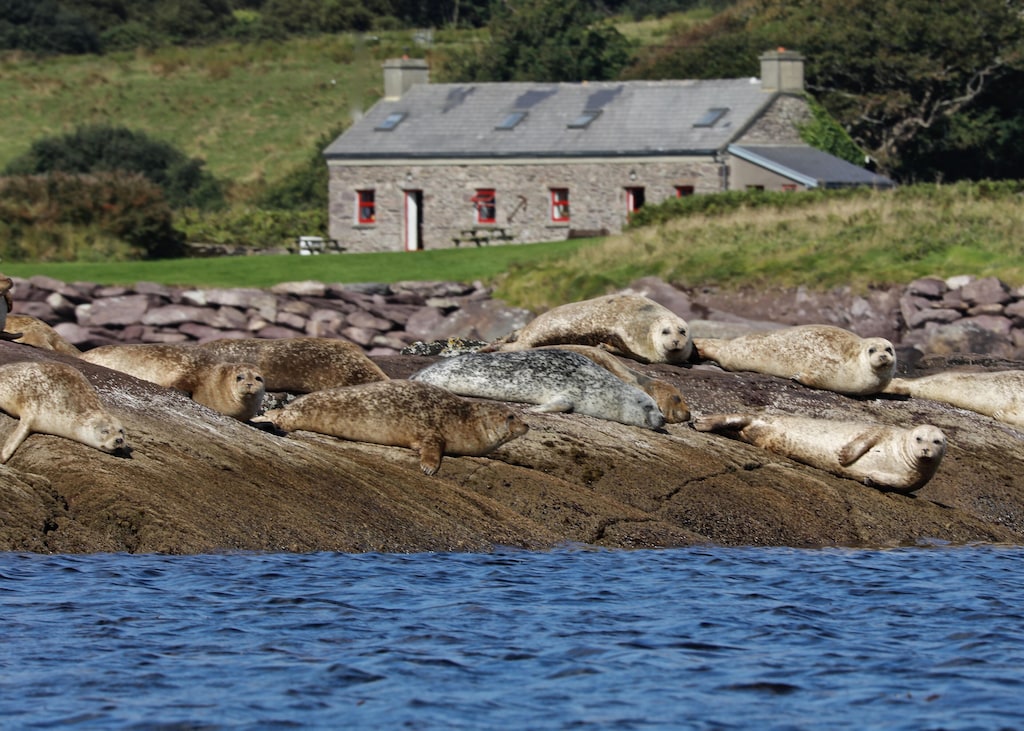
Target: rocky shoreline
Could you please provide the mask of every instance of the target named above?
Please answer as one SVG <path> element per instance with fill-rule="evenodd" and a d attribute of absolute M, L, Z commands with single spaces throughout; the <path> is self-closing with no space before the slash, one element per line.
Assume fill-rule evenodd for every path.
<path fill-rule="evenodd" d="M 299 432 L 283 435 L 234 420 L 200 406 L 184 395 L 56 352 L 0 340 L 0 363 L 54 359 L 79 367 L 125 426 L 132 449 L 127 458 L 109 455 L 59 437 L 32 434 L 0 471 L 0 550 L 40 552 L 400 551 L 485 551 L 501 545 L 541 550 L 570 543 L 618 549 L 692 545 L 885 546 L 984 543 L 1024 544 L 1024 443 L 1022 433 L 993 419 L 933 401 L 891 396 L 856 398 L 811 389 L 772 376 L 729 372 L 707 365 L 629 365 L 679 388 L 694 415 L 754 410 L 894 424 L 932 423 L 945 432 L 948 450 L 936 476 L 912 496 L 882 491 L 808 467 L 681 422 L 653 432 L 576 414 L 537 414 L 515 405 L 530 431 L 485 457 L 445 457 L 436 476 L 423 475 L 414 452 Z M 181 290 L 141 284 L 129 289 L 60 284 L 48 290 L 35 279 L 15 281 L 14 311 L 42 317 L 46 306 L 61 315 L 54 326 L 66 336 L 83 328 L 82 347 L 112 342 L 182 342 L 234 332 L 279 336 L 306 332 L 310 323 L 332 322 L 340 335 L 369 315 L 389 324 L 364 328 L 365 348 L 390 377 L 406 377 L 437 357 L 398 353 L 409 342 L 449 337 L 495 338 L 529 315 L 495 302 L 481 286 L 440 283 L 353 288 L 305 283 L 282 290 Z M 912 348 L 906 342 L 930 332 L 936 347 L 950 348 L 954 328 L 994 347 L 935 353 L 913 345 L 917 369 L 1024 367 L 1015 348 L 1017 292 L 1001 305 L 1001 315 L 955 286 L 928 297 L 923 282 L 862 296 L 800 292 L 683 292 L 657 280 L 642 280 L 632 287 L 689 316 L 694 331 L 710 334 L 810 321 L 833 322 L 867 335 L 900 333 L 901 357 Z M 960 312 L 955 322 L 928 321 L 901 334 L 905 314 L 925 310 Z M 1007 335 L 985 329 L 984 317 L 1012 322 Z M 224 327 L 197 320 L 199 310 L 224 318 Z M 16 421 L 0 414 L 0 440 L 12 431 Z"/>

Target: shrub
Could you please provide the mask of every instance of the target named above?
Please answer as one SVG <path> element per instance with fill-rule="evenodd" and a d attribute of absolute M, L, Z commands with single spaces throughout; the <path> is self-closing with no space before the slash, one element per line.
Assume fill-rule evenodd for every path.
<path fill-rule="evenodd" d="M 9 175 L 29 175 L 53 172 L 84 173 L 122 171 L 140 173 L 161 188 L 167 201 L 173 208 L 190 207 L 212 209 L 224 206 L 223 186 L 203 168 L 204 160 L 189 157 L 168 143 L 151 139 L 144 133 L 107 125 L 80 126 L 68 135 L 40 139 L 31 145 L 29 152 L 12 161 L 4 172 Z"/>
<path fill-rule="evenodd" d="M 91 261 L 107 257 L 124 258 L 162 258 L 180 256 L 183 252 L 183 237 L 173 226 L 172 212 L 158 187 L 138 173 L 109 172 L 83 175 L 59 173 L 0 177 L 0 219 L 3 223 L 0 256 L 11 261 L 53 261 L 58 260 Z"/>

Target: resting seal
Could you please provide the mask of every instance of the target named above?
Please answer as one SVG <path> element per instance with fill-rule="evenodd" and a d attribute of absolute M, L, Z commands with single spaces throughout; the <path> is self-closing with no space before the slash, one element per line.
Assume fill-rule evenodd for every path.
<path fill-rule="evenodd" d="M 992 417 L 999 421 L 1018 427 L 1024 427 L 1024 371 L 1019 370 L 977 372 L 965 371 L 949 371 L 912 379 L 894 378 L 886 388 L 884 393 L 889 393 L 936 400 Z"/>
<path fill-rule="evenodd" d="M 124 429 L 119 421 L 105 410 L 94 388 L 80 371 L 69 365 L 56 362 L 35 362 L 21 361 L 0 366 L 0 409 L 21 420 L 0 451 L 0 462 L 5 463 L 31 432 L 67 438 L 109 453 L 126 450 L 127 444 Z"/>
<path fill-rule="evenodd" d="M 945 435 L 936 427 L 928 424 L 904 428 L 871 423 L 776 415 L 738 414 L 716 414 L 697 418 L 693 424 L 698 431 L 723 433 L 766 450 L 867 485 L 908 493 L 918 490 L 934 476 L 945 452 Z"/>
<path fill-rule="evenodd" d="M 606 370 L 580 354 L 561 349 L 490 353 L 472 353 L 441 360 L 411 376 L 411 380 L 428 383 L 445 388 L 460 395 L 515 402 L 539 404 L 532 410 L 538 412 L 574 412 L 629 425 L 658 429 L 664 425 L 664 417 L 651 397 L 642 391 L 621 381 Z"/>
<path fill-rule="evenodd" d="M 269 422 L 286 431 L 306 430 L 350 440 L 410 448 L 419 452 L 421 470 L 428 475 L 436 474 L 444 455 L 485 456 L 503 444 L 526 433 L 529 428 L 512 410 L 503 405 L 465 399 L 430 384 L 395 379 L 324 390 L 301 396 L 282 408 L 269 411 L 255 420 Z"/>
<path fill-rule="evenodd" d="M 340 339 L 311 337 L 268 339 L 251 338 L 215 340 L 195 346 L 220 361 L 248 363 L 259 369 L 265 380 L 267 390 L 273 392 L 308 393 L 335 387 L 385 380 L 387 376 L 357 345 Z"/>
<path fill-rule="evenodd" d="M 15 314 L 8 314 L 6 320 L 6 326 L 11 331 L 4 336 L 14 341 L 42 349 L 50 350 L 71 355 L 80 356 L 82 351 L 63 337 L 52 327 L 41 319 L 27 315 Z"/>
<path fill-rule="evenodd" d="M 682 394 L 673 384 L 651 377 L 627 367 L 616 357 L 607 351 L 598 347 L 572 344 L 542 346 L 538 349 L 549 349 L 565 350 L 581 354 L 607 370 L 621 380 L 644 391 L 654 400 L 665 419 L 666 423 L 681 423 L 689 421 L 691 415 L 689 407 Z"/>
<path fill-rule="evenodd" d="M 571 343 L 604 347 L 611 352 L 643 362 L 654 363 L 685 363 L 692 353 L 692 340 L 687 322 L 667 308 L 642 295 L 630 294 L 613 294 L 558 306 L 541 314 L 510 336 L 507 342 L 496 343 L 494 350 L 515 351 L 541 346 Z"/>
<path fill-rule="evenodd" d="M 792 379 L 808 387 L 827 390 L 849 395 L 868 395 L 881 392 L 893 378 L 896 363 L 895 352 L 891 342 L 883 338 L 863 338 L 842 328 L 828 325 L 804 325 L 744 335 L 733 339 L 697 338 L 693 343 L 701 359 L 713 361 L 728 371 L 750 371 Z"/>
<path fill-rule="evenodd" d="M 88 362 L 106 367 L 158 385 L 183 391 L 198 403 L 224 414 L 243 421 L 250 419 L 261 409 L 265 389 L 264 378 L 256 367 L 243 363 L 229 363 L 221 361 L 192 345 L 156 344 L 104 345 L 82 353 L 80 357 Z"/>

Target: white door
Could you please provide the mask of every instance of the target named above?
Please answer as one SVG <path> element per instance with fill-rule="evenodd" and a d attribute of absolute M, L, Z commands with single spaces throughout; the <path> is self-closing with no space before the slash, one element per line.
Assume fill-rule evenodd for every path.
<path fill-rule="evenodd" d="M 423 249 L 422 232 L 422 191 L 416 190 L 405 190 L 404 195 L 404 246 L 406 251 L 414 251 Z"/>

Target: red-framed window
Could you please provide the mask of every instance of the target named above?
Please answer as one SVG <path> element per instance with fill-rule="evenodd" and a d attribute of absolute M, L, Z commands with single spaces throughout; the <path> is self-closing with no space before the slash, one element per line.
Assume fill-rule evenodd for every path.
<path fill-rule="evenodd" d="M 569 192 L 568 188 L 553 188 L 550 190 L 551 196 L 551 218 L 553 222 L 569 222 L 570 218 L 569 196 Z"/>
<path fill-rule="evenodd" d="M 786 192 L 794 192 L 798 190 L 798 185 L 791 183 L 786 184 L 782 184 L 781 189 Z"/>
<path fill-rule="evenodd" d="M 682 197 L 689 196 L 694 194 L 695 190 L 693 185 L 676 185 L 675 187 L 676 197 Z"/>
<path fill-rule="evenodd" d="M 645 189 L 642 187 L 626 187 L 626 203 L 627 213 L 631 214 L 637 211 L 645 205 Z"/>
<path fill-rule="evenodd" d="M 375 224 L 376 220 L 375 201 L 375 191 L 371 189 L 369 190 L 357 190 L 357 222 L 364 225 Z"/>
<path fill-rule="evenodd" d="M 481 224 L 491 224 L 496 223 L 496 198 L 494 189 L 477 189 L 475 194 L 472 199 L 476 213 L 476 223 Z"/>

